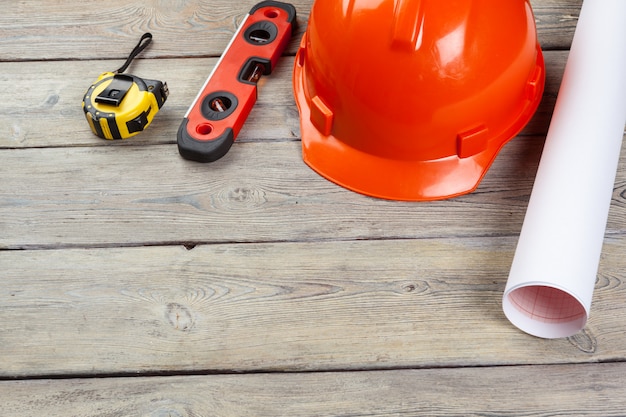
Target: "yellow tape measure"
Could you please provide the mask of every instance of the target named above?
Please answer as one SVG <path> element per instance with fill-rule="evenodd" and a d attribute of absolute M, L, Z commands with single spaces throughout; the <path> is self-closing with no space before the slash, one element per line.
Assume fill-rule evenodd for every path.
<path fill-rule="evenodd" d="M 135 56 L 148 46 L 152 38 L 151 33 L 145 33 L 123 66 L 116 71 L 103 73 L 89 88 L 83 98 L 83 110 L 92 132 L 103 139 L 124 139 L 134 136 L 147 128 L 168 97 L 169 92 L 166 82 L 144 79 L 133 75 L 122 74 Z"/>

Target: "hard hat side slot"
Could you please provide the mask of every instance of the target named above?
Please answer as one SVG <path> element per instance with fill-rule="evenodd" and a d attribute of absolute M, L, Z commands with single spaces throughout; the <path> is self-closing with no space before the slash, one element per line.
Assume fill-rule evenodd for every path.
<path fill-rule="evenodd" d="M 327 136 L 331 134 L 333 121 L 333 113 L 323 101 L 319 96 L 315 96 L 312 100 L 311 114 L 310 119 L 313 124 L 318 131 L 324 135 Z"/>
<path fill-rule="evenodd" d="M 470 157 L 487 149 L 488 141 L 488 128 L 483 125 L 479 125 L 478 127 L 462 132 L 457 135 L 457 155 L 461 158 L 465 158 Z"/>

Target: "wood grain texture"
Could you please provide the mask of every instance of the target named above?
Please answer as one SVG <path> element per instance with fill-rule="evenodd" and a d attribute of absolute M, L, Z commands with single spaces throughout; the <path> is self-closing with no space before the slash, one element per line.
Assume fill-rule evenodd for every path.
<path fill-rule="evenodd" d="M 151 79 L 157 79 L 167 82 L 171 94 L 148 130 L 122 143 L 102 140 L 91 133 L 81 108 L 82 97 L 101 72 L 113 70 L 121 65 L 121 61 L 62 61 L 30 63 L 26 66 L 22 63 L 0 63 L 0 90 L 20 93 L 10 95 L 0 103 L 0 148 L 50 147 L 55 146 L 103 146 L 171 144 L 176 142 L 176 134 L 182 118 L 218 59 L 212 58 L 191 58 L 187 59 L 157 59 L 137 60 L 129 70 L 136 75 Z M 279 63 L 271 75 L 261 80 L 257 102 L 237 139 L 238 142 L 300 140 L 299 118 L 292 91 L 292 75 L 293 57 L 284 57 Z M 568 52 L 559 51 L 549 52 L 545 53 L 547 77 L 544 96 L 536 114 L 523 131 L 522 135 L 546 135 Z"/>
<path fill-rule="evenodd" d="M 184 1 L 142 0 L 113 0 L 99 3 L 96 7 L 93 3 L 29 0 L 6 3 L 0 16 L 0 61 L 16 61 L 110 59 L 124 59 L 142 34 L 150 31 L 155 37 L 154 45 L 146 51 L 144 57 L 215 57 L 221 54 L 246 14 L 258 0 L 246 0 L 235 3 L 227 0 L 214 0 L 210 2 L 195 0 Z M 570 44 L 582 0 L 532 0 L 537 23 L 539 40 L 546 49 L 567 49 Z M 311 7 L 312 0 L 290 0 L 298 12 L 298 29 L 287 51 L 293 54 L 304 31 Z"/>
<path fill-rule="evenodd" d="M 605 246 L 590 322 L 585 331 L 573 338 L 551 341 L 528 336 L 518 331 L 502 316 L 501 299 L 516 242 L 516 238 L 485 238 L 258 244 L 202 245 L 189 250 L 182 247 L 160 247 L 1 252 L 0 257 L 4 276 L 0 298 L 1 377 L 20 377 L 37 375 L 146 373 L 346 370 L 520 364 L 589 362 L 626 359 L 626 347 L 621 330 L 626 314 L 623 302 L 626 240 L 610 239 Z"/>
<path fill-rule="evenodd" d="M 63 61 L 28 63 L 0 63 L 0 90 L 19 92 L 0 102 L 0 148 L 50 147 L 55 146 L 103 146 L 171 144 L 176 142 L 176 134 L 185 114 L 216 62 L 217 58 L 195 58 L 191 59 L 158 59 L 136 60 L 129 69 L 130 73 L 149 79 L 157 79 L 166 82 L 171 93 L 149 128 L 142 134 L 124 141 L 106 141 L 95 136 L 90 130 L 81 107 L 83 96 L 89 87 L 102 72 L 113 70 L 121 65 L 123 61 L 91 61 L 77 62 Z M 260 79 L 258 100 L 237 140 L 241 142 L 250 141 L 261 141 L 294 140 L 299 139 L 299 119 L 291 88 L 292 56 L 281 60 L 270 76 Z"/>
<path fill-rule="evenodd" d="M 536 22 L 539 41 L 543 50 L 568 50 L 571 44 L 583 0 L 531 0 Z"/>
<path fill-rule="evenodd" d="M 492 416 L 525 417 L 573 416 L 588 417 L 621 417 L 626 406 L 626 389 L 622 383 L 626 365 L 614 364 L 413 370 L 335 373 L 224 375 L 171 377 L 59 380 L 0 382 L 0 397 L 5 397 L 3 417 L 89 417 L 147 416 L 152 417 L 246 416 L 269 417 L 325 417 L 348 416 L 378 417 L 405 416 L 479 417 Z"/>
<path fill-rule="evenodd" d="M 143 53 L 142 57 L 215 57 L 220 55 L 249 11 L 259 1 L 251 0 L 234 2 L 226 0 L 203 1 L 199 0 L 176 1 L 153 0 L 141 1 L 115 0 L 94 4 L 86 1 L 73 3 L 27 0 L 7 4 L 0 19 L 0 57 L 5 61 L 112 59 L 125 59 L 143 33 L 150 32 L 154 35 L 154 44 Z M 294 53 L 306 22 L 312 0 L 296 0 L 290 2 L 297 8 L 300 29 L 294 36 L 288 51 Z"/>
<path fill-rule="evenodd" d="M 357 195 L 323 179 L 302 163 L 298 115 L 291 89 L 293 57 L 306 24 L 313 0 L 296 0 L 299 28 L 274 73 L 260 81 L 259 100 L 233 148 L 224 159 L 212 164 L 195 164 L 179 157 L 174 137 L 185 112 L 254 1 L 112 0 L 102 3 L 23 0 L 4 4 L 0 19 L 0 89 L 6 93 L 0 104 L 0 416 L 176 416 L 518 416 L 624 416 L 626 390 L 622 382 L 626 364 L 624 288 L 626 261 L 626 148 L 621 154 L 589 322 L 583 331 L 567 339 L 537 339 L 516 329 L 503 317 L 501 300 L 568 53 L 582 0 L 531 0 L 548 70 L 546 88 L 540 108 L 521 134 L 505 146 L 475 192 L 451 200 L 427 203 L 390 202 Z M 155 43 L 131 66 L 131 74 L 167 81 L 172 94 L 148 131 L 130 141 L 101 141 L 89 131 L 80 106 L 84 92 L 101 72 L 119 67 L 142 33 L 152 31 Z M 571 195 L 572 205 L 586 196 Z"/>
<path fill-rule="evenodd" d="M 180 159 L 175 145 L 147 146 L 112 146 L 0 150 L 3 181 L 0 190 L 0 248 L 9 249 L 91 246 L 237 242 L 336 240 L 514 235 L 519 233 L 540 155 L 543 137 L 524 137 L 512 141 L 504 148 L 475 192 L 455 199 L 421 204 L 380 200 L 359 195 L 323 179 L 303 163 L 299 142 L 236 143 L 226 157 L 212 164 L 200 164 Z M 624 235 L 626 221 L 626 148 L 622 153 L 607 233 L 616 237 Z"/>
<path fill-rule="evenodd" d="M 525 138 L 510 144 L 476 193 L 453 200 L 422 204 L 378 200 L 356 194 L 323 179 L 302 163 L 299 142 L 253 143 L 236 143 L 227 156 L 212 164 L 199 164 L 180 159 L 175 145 L 29 149 L 0 151 L 3 162 L 3 181 L 0 193 L 0 248 L 16 249 L 53 247 L 238 242 L 337 240 L 515 234 L 519 232 L 541 147 L 541 138 Z M 624 216 L 624 207 L 617 206 L 612 213 L 613 218 Z"/>

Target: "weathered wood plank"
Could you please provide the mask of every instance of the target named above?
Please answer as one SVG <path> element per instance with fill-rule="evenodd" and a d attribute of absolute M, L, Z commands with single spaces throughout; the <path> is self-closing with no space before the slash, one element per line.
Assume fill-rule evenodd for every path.
<path fill-rule="evenodd" d="M 474 193 L 445 201 L 422 203 L 388 201 L 369 198 L 344 189 L 320 177 L 302 162 L 299 142 L 237 143 L 225 157 L 213 164 L 199 164 L 181 159 L 175 145 L 0 150 L 2 181 L 0 187 L 0 248 L 9 249 L 52 247 L 163 244 L 190 242 L 243 242 L 290 241 L 514 235 L 519 233 L 540 155 L 543 138 L 525 137 L 511 141 L 501 152 L 479 187 Z M 626 148 L 622 154 L 608 226 L 608 234 L 624 234 L 626 221 Z"/>
<path fill-rule="evenodd" d="M 314 416 L 361 415 L 538 416 L 561 415 L 618 416 L 626 409 L 626 390 L 620 382 L 626 368 L 624 285 L 626 229 L 626 149 L 622 151 L 590 320 L 585 330 L 568 339 L 546 340 L 531 337 L 513 327 L 501 312 L 501 298 L 582 0 L 532 0 L 547 66 L 546 94 L 536 115 L 520 136 L 505 147 L 476 192 L 448 201 L 421 204 L 381 201 L 351 193 L 320 178 L 301 162 L 298 117 L 290 88 L 293 56 L 304 29 L 313 0 L 296 0 L 299 28 L 273 76 L 263 79 L 258 102 L 231 153 L 215 164 L 203 165 L 182 160 L 177 153 L 174 136 L 185 111 L 254 1 L 209 1 L 113 0 L 97 5 L 81 0 L 70 3 L 29 0 L 5 4 L 0 18 L 0 88 L 7 93 L 0 103 L 0 335 L 0 413 L 4 416 L 190 416 L 195 415 Z M 156 41 L 130 69 L 138 75 L 168 81 L 172 94 L 150 130 L 131 141 L 111 143 L 91 135 L 79 106 L 85 90 L 101 71 L 116 69 L 145 30 L 153 33 Z"/>
<path fill-rule="evenodd" d="M 501 299 L 515 247 L 516 238 L 486 238 L 260 244 L 202 245 L 190 250 L 181 247 L 158 247 L 0 252 L 0 268 L 3 276 L 0 298 L 0 364 L 1 377 L 48 375 L 186 372 L 310 371 L 566 363 L 626 360 L 626 348 L 623 338 L 626 309 L 623 302 L 626 238 L 607 239 L 596 288 L 592 316 L 585 331 L 569 339 L 547 340 L 532 337 L 511 326 L 501 311 Z"/>
<path fill-rule="evenodd" d="M 129 72 L 142 77 L 164 81 L 168 84 L 170 95 L 150 127 L 139 135 L 125 141 L 105 141 L 93 135 L 85 119 L 81 105 L 84 93 L 102 72 L 115 70 L 123 61 L 97 61 L 75 62 L 67 61 L 27 63 L 0 63 L 0 89 L 13 92 L 0 102 L 0 148 L 42 147 L 51 146 L 116 146 L 130 144 L 151 144 L 176 143 L 176 134 L 184 115 L 202 86 L 216 62 L 217 58 L 199 58 L 195 59 L 136 60 Z M 279 61 L 271 76 L 261 79 L 258 100 L 253 110 L 237 140 L 242 142 L 254 140 L 296 140 L 299 136 L 299 120 L 291 88 L 292 56 Z"/>
<path fill-rule="evenodd" d="M 348 191 L 320 177 L 302 163 L 299 142 L 236 144 L 224 158 L 212 164 L 200 164 L 180 159 L 175 145 L 7 150 L 0 151 L 2 178 L 0 185 L 0 248 L 12 249 L 50 247 L 162 244 L 204 242 L 243 242 L 366 239 L 515 234 L 519 233 L 542 142 L 540 138 L 524 138 L 509 147 L 476 194 L 447 201 L 420 204 L 377 200 Z M 611 216 L 625 217 L 625 207 L 616 207 Z M 619 177 L 624 182 L 626 173 L 622 170 Z"/>
<path fill-rule="evenodd" d="M 155 36 L 155 44 L 145 53 L 145 57 L 219 56 L 226 46 L 246 14 L 257 1 L 253 0 L 239 1 L 235 7 L 232 1 L 224 0 L 205 1 L 115 0 L 99 3 L 96 8 L 92 2 L 84 0 L 69 3 L 29 0 L 5 4 L 0 19 L 0 59 L 4 61 L 75 59 L 123 59 L 142 33 L 149 31 Z M 535 13 L 540 41 L 545 49 L 568 49 L 570 44 L 582 0 L 532 0 Z M 294 53 L 307 22 L 312 0 L 292 0 L 298 14 L 298 30 L 287 51 Z"/>
<path fill-rule="evenodd" d="M 3 400 L 3 416 L 8 417 L 89 417 L 119 417 L 123 416 L 180 417 L 204 416 L 311 417 L 359 416 L 378 417 L 403 416 L 449 416 L 482 417 L 487 416 L 532 417 L 565 416 L 611 417 L 623 416 L 626 408 L 626 389 L 622 383 L 626 365 L 616 364 L 409 370 L 378 372 L 281 374 L 224 375 L 172 377 L 22 381 L 0 382 L 0 396 Z"/>
<path fill-rule="evenodd" d="M 69 3 L 28 0 L 6 4 L 0 17 L 0 59 L 4 61 L 17 61 L 71 59 L 125 59 L 143 33 L 150 32 L 154 35 L 154 44 L 141 55 L 145 57 L 215 57 L 220 55 L 253 5 L 258 4 L 257 0 L 245 0 L 234 3 L 228 0 L 203 1 L 199 0 L 181 1 L 141 0 L 114 0 L 94 5 L 91 1 L 81 0 Z M 305 27 L 312 0 L 295 0 L 290 2 L 296 7 L 299 22 L 288 51 L 294 53 Z"/>
<path fill-rule="evenodd" d="M 0 148 L 60 146 L 94 146 L 121 145 L 99 139 L 90 131 L 81 108 L 82 95 L 101 72 L 113 70 L 122 64 L 117 61 L 88 61 L 82 62 L 61 61 L 57 62 L 17 63 L 0 63 L 0 90 L 10 92 L 0 104 Z M 158 79 L 167 82 L 170 90 L 170 96 L 148 130 L 124 143 L 144 145 L 176 142 L 176 133 L 183 117 L 217 60 L 213 58 L 197 59 L 157 59 L 137 60 L 130 69 L 132 73 L 150 79 Z M 241 142 L 259 140 L 298 140 L 300 136 L 298 112 L 292 95 L 292 75 L 293 57 L 284 57 L 270 76 L 260 81 L 258 101 L 237 140 Z M 548 127 L 568 52 L 545 52 L 547 79 L 544 97 L 535 116 L 523 131 L 522 135 L 544 135 Z"/>
<path fill-rule="evenodd" d="M 544 50 L 565 50 L 569 49 L 573 37 L 583 0 L 531 0 L 536 22 L 539 41 Z"/>

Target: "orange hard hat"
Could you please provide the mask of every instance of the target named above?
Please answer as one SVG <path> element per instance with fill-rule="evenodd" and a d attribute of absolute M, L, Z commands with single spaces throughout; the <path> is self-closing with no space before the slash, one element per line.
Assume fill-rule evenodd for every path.
<path fill-rule="evenodd" d="M 474 190 L 504 144 L 519 133 L 533 115 L 541 99 L 545 78 L 544 62 L 538 41 L 532 8 L 528 0 L 316 0 L 295 61 L 293 82 L 296 101 L 300 112 L 303 155 L 304 161 L 322 176 L 353 191 L 376 197 L 398 200 L 433 200 L 456 196 Z"/>

